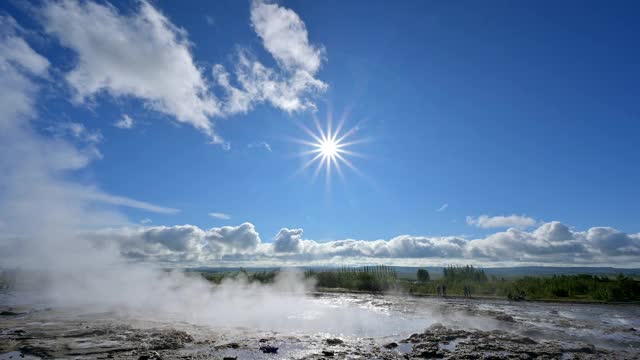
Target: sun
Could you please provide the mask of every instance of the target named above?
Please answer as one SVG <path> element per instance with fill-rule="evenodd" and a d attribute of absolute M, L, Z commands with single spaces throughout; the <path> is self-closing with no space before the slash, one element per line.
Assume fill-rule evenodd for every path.
<path fill-rule="evenodd" d="M 327 119 L 327 124 L 324 130 L 319 121 L 315 118 L 316 132 L 310 130 L 302 125 L 300 125 L 311 138 L 311 140 L 295 140 L 310 147 L 310 149 L 302 152 L 301 155 L 310 157 L 299 170 L 299 172 L 304 170 L 315 163 L 314 180 L 323 169 L 324 171 L 327 184 L 330 183 L 331 176 L 333 169 L 343 179 L 343 167 L 347 167 L 357 173 L 360 173 L 348 157 L 363 156 L 347 148 L 358 143 L 365 141 L 364 139 L 349 140 L 360 128 L 357 126 L 343 132 L 344 117 L 335 129 L 332 128 L 331 118 Z"/>
<path fill-rule="evenodd" d="M 336 144 L 334 139 L 328 139 L 324 141 L 322 141 L 319 145 L 318 143 L 322 156 L 327 157 L 334 157 L 337 155 L 338 151 L 338 144 Z"/>

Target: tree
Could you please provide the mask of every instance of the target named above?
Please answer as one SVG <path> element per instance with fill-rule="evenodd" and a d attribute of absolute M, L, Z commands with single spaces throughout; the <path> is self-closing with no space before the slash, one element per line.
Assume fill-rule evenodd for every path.
<path fill-rule="evenodd" d="M 430 280 L 430 276 L 429 272 L 425 269 L 418 269 L 416 274 L 417 276 L 418 281 L 422 282 L 426 282 Z"/>

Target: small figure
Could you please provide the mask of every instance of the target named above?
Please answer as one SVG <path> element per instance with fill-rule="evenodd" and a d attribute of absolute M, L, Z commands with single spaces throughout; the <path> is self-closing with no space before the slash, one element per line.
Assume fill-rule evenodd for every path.
<path fill-rule="evenodd" d="M 439 298 L 442 294 L 442 289 L 441 285 L 438 285 L 437 288 L 437 295 Z"/>
<path fill-rule="evenodd" d="M 442 287 L 442 296 L 444 297 L 448 296 L 446 294 L 446 285 L 443 284 Z"/>

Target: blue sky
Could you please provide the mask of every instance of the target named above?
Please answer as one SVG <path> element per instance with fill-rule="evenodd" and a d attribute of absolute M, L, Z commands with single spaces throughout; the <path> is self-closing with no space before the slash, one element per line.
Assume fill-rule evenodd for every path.
<path fill-rule="evenodd" d="M 587 246 L 588 257 L 573 248 L 556 262 L 635 264 L 640 254 L 640 219 L 639 118 L 640 51 L 637 45 L 637 3 L 606 4 L 595 2 L 397 2 L 285 1 L 276 3 L 243 1 L 195 2 L 107 2 L 46 1 L 32 4 L 6 3 L 0 6 L 9 36 L 20 37 L 49 64 L 47 76 L 29 79 L 40 87 L 33 106 L 38 115 L 29 122 L 40 137 L 65 140 L 88 158 L 87 164 L 62 175 L 65 180 L 115 196 L 180 211 L 150 211 L 149 207 L 106 201 L 125 219 L 123 226 L 140 228 L 192 226 L 200 230 L 250 223 L 259 234 L 259 247 L 271 242 L 280 230 L 303 229 L 293 241 L 298 251 L 308 245 L 347 239 L 388 240 L 402 235 L 500 242 L 502 250 L 509 250 L 510 243 L 491 236 L 528 236 L 533 244 Z M 344 168 L 343 180 L 334 173 L 328 186 L 323 174 L 314 179 L 314 166 L 298 171 L 310 156 L 299 156 L 311 147 L 296 140 L 312 140 L 301 126 L 315 130 L 314 118 L 325 128 L 329 118 L 344 119 L 345 129 L 358 128 L 349 139 L 363 141 L 348 147 L 362 156 L 344 155 L 359 171 Z M 284 105 L 278 94 L 252 93 L 240 85 L 238 65 L 243 59 L 268 69 L 286 90 L 302 86 L 290 99 L 301 103 Z M 567 239 L 540 238 L 533 234 L 546 224 L 562 225 L 568 232 Z M 78 34 L 84 26 L 109 29 L 109 21 L 125 24 L 90 36 L 87 43 Z M 616 239 L 605 242 L 589 238 L 589 229 L 609 229 Z M 155 39 L 150 19 L 161 19 L 159 28 L 174 37 L 174 42 Z M 241 109 L 231 107 L 230 88 L 251 101 Z M 541 262 L 541 258 L 528 253 L 513 261 Z M 283 23 L 290 22 L 290 33 L 269 33 Z M 222 68 L 232 82 L 226 87 L 218 81 Z M 178 92 L 182 81 L 198 91 Z M 478 253 L 466 248 L 463 258 L 473 260 Z M 115 126 L 126 114 L 132 126 Z M 501 252 L 483 252 L 489 261 Z M 103 50 L 115 56 L 104 61 Z M 310 76 L 298 84 L 298 74 Z M 355 252 L 366 259 L 368 252 Z"/>

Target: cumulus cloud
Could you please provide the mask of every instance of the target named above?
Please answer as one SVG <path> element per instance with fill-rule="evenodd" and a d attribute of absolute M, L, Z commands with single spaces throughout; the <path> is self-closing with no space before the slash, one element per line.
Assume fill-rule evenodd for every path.
<path fill-rule="evenodd" d="M 533 218 L 522 215 L 498 216 L 494 216 L 482 215 L 476 218 L 471 216 L 467 216 L 466 219 L 467 224 L 482 228 L 496 228 L 507 227 L 526 228 L 535 225 L 536 221 Z"/>
<path fill-rule="evenodd" d="M 215 218 L 220 219 L 226 220 L 231 219 L 231 216 L 225 213 L 217 212 L 212 212 L 208 214 L 208 215 Z"/>
<path fill-rule="evenodd" d="M 129 129 L 133 128 L 134 124 L 134 120 L 128 115 L 124 114 L 121 119 L 120 119 L 114 123 L 114 126 L 121 129 Z"/>
<path fill-rule="evenodd" d="M 454 236 L 441 236 L 435 237 L 403 235 L 386 240 L 360 240 L 350 239 L 322 242 L 303 239 L 303 229 L 282 228 L 276 235 L 272 243 L 262 243 L 253 225 L 249 223 L 233 226 L 203 230 L 191 225 L 168 227 L 140 228 L 136 230 L 111 229 L 106 234 L 106 238 L 120 239 L 123 254 L 140 258 L 164 261 L 234 261 L 248 264 L 273 261 L 279 264 L 291 262 L 325 264 L 354 261 L 367 262 L 403 263 L 421 261 L 427 261 L 440 264 L 456 262 L 530 264 L 615 264 L 638 260 L 640 253 L 640 234 L 626 234 L 610 228 L 592 228 L 584 232 L 574 231 L 560 222 L 548 222 L 529 232 L 514 228 L 488 235 L 483 238 L 472 239 Z"/>
<path fill-rule="evenodd" d="M 204 263 L 217 260 L 225 256 L 232 256 L 240 254 L 255 253 L 258 246 L 261 242 L 259 235 L 252 224 L 244 223 L 238 226 L 228 226 L 204 230 L 192 225 L 136 227 L 111 228 L 80 233 L 81 237 L 89 239 L 98 246 L 106 246 L 114 243 L 118 245 L 122 255 L 131 258 L 162 262 L 184 262 L 194 264 Z"/>
<path fill-rule="evenodd" d="M 75 93 L 74 99 L 78 104 L 99 93 L 104 92 L 116 97 L 131 96 L 143 100 L 149 108 L 170 115 L 180 122 L 191 125 L 209 135 L 215 143 L 223 140 L 215 133 L 211 117 L 220 114 L 218 102 L 209 90 L 200 68 L 196 66 L 191 53 L 186 31 L 173 25 L 168 18 L 146 1 L 141 1 L 138 10 L 128 15 L 120 14 L 116 8 L 108 4 L 100 4 L 89 1 L 62 0 L 45 2 L 41 14 L 46 32 L 57 37 L 62 45 L 73 50 L 78 56 L 77 63 L 65 76 Z"/>
<path fill-rule="evenodd" d="M 298 252 L 302 245 L 302 237 L 303 229 L 292 229 L 282 228 L 275 237 L 273 246 L 276 252 Z"/>
<path fill-rule="evenodd" d="M 214 66 L 213 74 L 219 86 L 223 88 L 227 94 L 224 109 L 228 113 L 245 113 L 258 103 L 267 102 L 280 109 L 289 112 L 314 109 L 315 105 L 309 97 L 326 90 L 327 85 L 315 77 L 325 57 L 323 48 L 315 46 L 309 42 L 305 24 L 295 12 L 280 6 L 259 0 L 254 0 L 251 7 L 251 23 L 258 36 L 262 39 L 264 47 L 276 60 L 279 70 L 272 69 L 262 64 L 247 50 L 238 50 L 233 71 L 237 85 L 233 85 L 231 74 L 221 65 Z"/>

